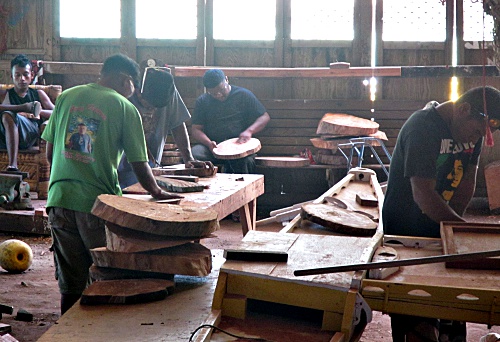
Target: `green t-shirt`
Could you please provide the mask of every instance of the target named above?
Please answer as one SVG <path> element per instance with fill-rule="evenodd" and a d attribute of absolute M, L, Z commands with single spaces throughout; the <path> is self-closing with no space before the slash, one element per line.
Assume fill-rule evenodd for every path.
<path fill-rule="evenodd" d="M 117 167 L 124 150 L 130 162 L 144 162 L 148 160 L 141 118 L 135 106 L 114 90 L 94 83 L 74 87 L 65 91 L 59 96 L 48 124 L 42 135 L 42 139 L 53 144 L 53 154 L 47 207 L 59 207 L 82 212 L 90 212 L 97 196 L 101 194 L 112 194 L 121 195 L 117 172 Z"/>

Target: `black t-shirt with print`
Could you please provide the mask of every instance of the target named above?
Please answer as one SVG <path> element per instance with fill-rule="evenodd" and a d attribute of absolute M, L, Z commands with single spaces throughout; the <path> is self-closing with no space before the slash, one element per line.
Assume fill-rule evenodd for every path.
<path fill-rule="evenodd" d="M 464 144 L 455 142 L 447 125 L 433 106 L 415 112 L 401 128 L 393 154 L 390 167 L 390 173 L 383 208 L 383 221 L 385 234 L 398 235 L 432 237 L 440 238 L 440 230 L 439 223 L 433 221 L 423 213 L 413 199 L 410 178 L 414 176 L 436 179 L 436 190 L 444 200 L 450 201 L 466 170 L 471 165 L 477 165 L 483 142 L 483 137 L 476 143 L 470 143 Z"/>

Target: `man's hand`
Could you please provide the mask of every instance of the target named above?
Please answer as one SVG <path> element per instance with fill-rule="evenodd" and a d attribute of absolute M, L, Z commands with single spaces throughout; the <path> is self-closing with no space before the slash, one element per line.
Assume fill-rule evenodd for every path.
<path fill-rule="evenodd" d="M 248 141 L 252 138 L 252 134 L 251 133 L 247 131 L 243 131 L 239 136 L 238 141 L 237 139 L 236 143 L 240 144 L 244 143 Z"/>
<path fill-rule="evenodd" d="M 211 152 L 213 152 L 213 149 L 217 147 L 217 143 L 215 141 L 211 141 L 210 145 L 208 147 Z"/>
<path fill-rule="evenodd" d="M 157 200 L 174 199 L 183 199 L 184 197 L 177 194 L 168 192 L 163 190 L 160 190 L 160 192 L 153 194 L 152 192 L 152 196 Z"/>

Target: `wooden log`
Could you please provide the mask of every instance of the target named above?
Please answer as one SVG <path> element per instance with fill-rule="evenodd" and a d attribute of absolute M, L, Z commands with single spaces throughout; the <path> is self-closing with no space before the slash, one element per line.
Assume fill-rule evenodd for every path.
<path fill-rule="evenodd" d="M 84 290 L 80 300 L 80 304 L 85 305 L 112 304 L 131 304 L 144 303 L 164 299 L 169 293 L 169 288 L 172 292 L 175 285 L 173 281 L 157 279 L 118 279 L 116 280 L 106 280 L 94 282 Z"/>
<path fill-rule="evenodd" d="M 257 165 L 272 167 L 291 168 L 309 166 L 311 161 L 307 158 L 295 157 L 256 157 L 255 160 Z"/>
<path fill-rule="evenodd" d="M 110 251 L 104 247 L 96 248 L 90 250 L 94 264 L 101 267 L 108 267 L 161 273 L 187 275 L 192 276 L 207 276 L 211 271 L 212 266 L 211 257 L 211 251 L 205 247 L 197 243 L 189 243 L 182 245 L 153 251 L 137 253 L 126 253 Z"/>
<path fill-rule="evenodd" d="M 213 149 L 213 153 L 216 158 L 228 160 L 237 159 L 242 158 L 247 156 L 258 152 L 261 148 L 260 141 L 256 138 L 252 138 L 244 143 L 237 143 L 239 138 L 232 138 L 217 144 L 217 147 Z"/>
<path fill-rule="evenodd" d="M 500 178 L 500 160 L 487 164 L 484 168 L 484 173 L 486 185 L 488 199 L 490 212 L 493 214 L 500 214 L 500 182 L 498 181 Z"/>
<path fill-rule="evenodd" d="M 127 253 L 140 252 L 154 250 L 176 246 L 192 242 L 196 238 L 185 238 L 167 237 L 155 234 L 151 234 L 118 226 L 110 222 L 106 222 L 106 246 L 108 250 L 116 252 L 123 252 Z"/>
<path fill-rule="evenodd" d="M 301 215 L 302 219 L 306 219 L 310 221 L 321 225 L 336 232 L 356 236 L 372 236 L 375 234 L 378 224 L 364 214 L 358 213 L 348 209 L 344 209 L 336 207 L 330 204 L 314 203 L 310 203 L 302 206 Z"/>
<path fill-rule="evenodd" d="M 335 113 L 326 113 L 321 119 L 317 129 L 316 134 L 342 135 L 347 136 L 365 136 L 376 133 L 379 127 L 379 124 L 373 121 L 347 114 Z"/>
<path fill-rule="evenodd" d="M 211 209 L 194 207 L 185 207 L 177 205 L 165 204 L 138 200 L 114 195 L 104 194 L 97 197 L 92 210 L 93 214 L 107 221 L 120 226 L 148 233 L 169 236 L 199 238 L 209 235 L 220 228 L 217 219 L 217 213 Z"/>

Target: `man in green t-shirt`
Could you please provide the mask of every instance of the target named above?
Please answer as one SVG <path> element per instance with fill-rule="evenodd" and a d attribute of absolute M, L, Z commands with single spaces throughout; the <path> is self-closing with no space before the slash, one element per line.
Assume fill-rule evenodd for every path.
<path fill-rule="evenodd" d="M 92 263 L 90 249 L 106 245 L 104 221 L 91 214 L 92 207 L 97 197 L 102 194 L 122 195 L 118 180 L 117 167 L 123 152 L 125 152 L 141 185 L 156 199 L 182 198 L 180 196 L 163 191 L 156 183 L 149 165 L 141 118 L 135 106 L 126 99 L 133 93 L 139 77 L 139 69 L 137 63 L 125 55 L 117 54 L 106 59 L 102 67 L 99 80 L 95 83 L 73 87 L 63 92 L 58 99 L 50 120 L 41 137 L 47 141 L 47 156 L 51 166 L 51 173 L 47 206 L 53 242 L 56 274 L 61 295 L 61 314 L 67 311 L 79 298 L 90 281 L 89 268 Z M 93 148 L 84 150 L 72 148 L 71 138 L 78 131 L 82 124 L 86 125 L 87 144 Z"/>

